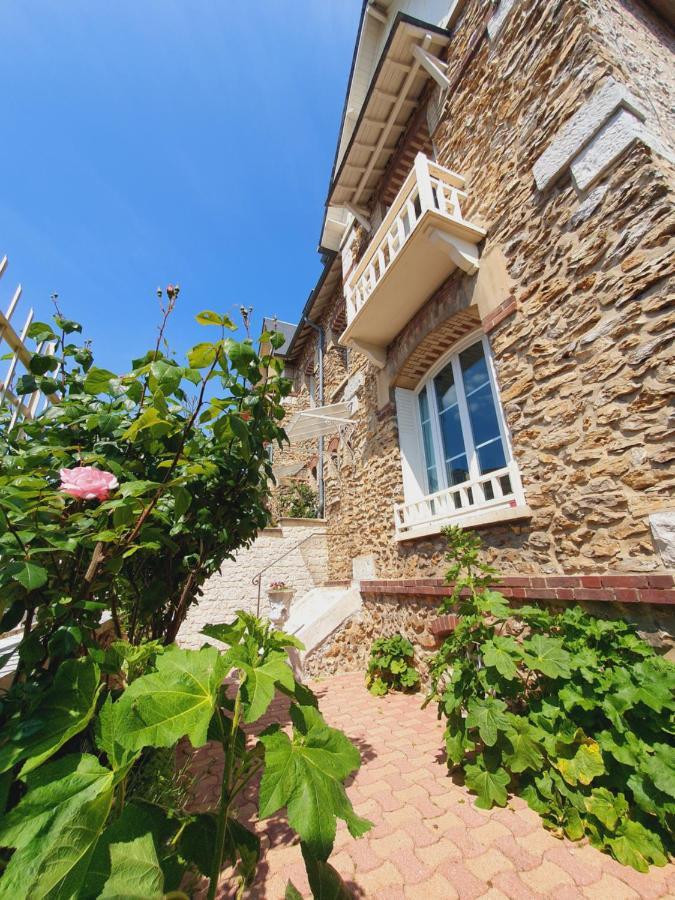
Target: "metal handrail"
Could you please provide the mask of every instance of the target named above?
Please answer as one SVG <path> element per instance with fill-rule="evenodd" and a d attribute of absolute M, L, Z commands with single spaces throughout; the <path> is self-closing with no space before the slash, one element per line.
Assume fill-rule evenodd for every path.
<path fill-rule="evenodd" d="M 304 538 L 299 542 L 276 559 L 265 566 L 256 574 L 252 580 L 252 584 L 257 586 L 257 611 L 256 615 L 260 617 L 261 586 L 262 574 L 312 538 L 317 536 L 324 535 L 324 531 L 314 532 Z"/>

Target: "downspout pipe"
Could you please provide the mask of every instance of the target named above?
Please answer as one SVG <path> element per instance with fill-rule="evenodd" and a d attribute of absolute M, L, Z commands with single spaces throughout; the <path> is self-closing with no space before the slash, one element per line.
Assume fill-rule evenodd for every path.
<path fill-rule="evenodd" d="M 316 331 L 318 338 L 318 406 L 324 406 L 324 356 L 325 336 L 323 327 L 313 321 L 305 314 L 301 321 Z M 322 519 L 325 512 L 324 479 L 323 473 L 324 465 L 324 438 L 322 434 L 318 440 L 317 488 L 318 492 L 319 514 Z"/>

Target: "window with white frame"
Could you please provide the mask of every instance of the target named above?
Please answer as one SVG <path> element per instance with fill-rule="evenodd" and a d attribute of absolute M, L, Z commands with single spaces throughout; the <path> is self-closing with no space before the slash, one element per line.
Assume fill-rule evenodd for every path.
<path fill-rule="evenodd" d="M 452 519 L 486 507 L 509 507 L 525 504 L 517 468 L 513 461 L 506 427 L 499 399 L 488 342 L 485 336 L 475 333 L 458 345 L 434 367 L 415 391 L 396 389 L 396 399 L 403 473 L 405 502 L 396 509 L 397 528 L 401 530 L 433 520 Z"/>

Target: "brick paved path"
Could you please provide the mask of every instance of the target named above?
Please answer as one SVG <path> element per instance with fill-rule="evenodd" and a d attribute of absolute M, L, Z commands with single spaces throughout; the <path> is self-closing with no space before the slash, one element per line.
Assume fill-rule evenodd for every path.
<path fill-rule="evenodd" d="M 347 791 L 357 812 L 375 822 L 375 827 L 359 841 L 351 838 L 341 820 L 331 860 L 357 897 L 375 900 L 443 900 L 479 898 L 537 898 L 609 900 L 675 897 L 675 865 L 653 869 L 644 876 L 590 847 L 556 839 L 542 827 L 540 818 L 518 798 L 511 798 L 507 809 L 478 810 L 470 793 L 448 775 L 442 751 L 442 728 L 433 709 L 420 710 L 420 696 L 396 695 L 376 699 L 365 690 L 362 674 L 335 676 L 313 685 L 328 723 L 345 731 L 361 750 L 363 764 Z M 246 897 L 252 900 L 282 900 L 289 877 L 305 898 L 311 897 L 298 844 L 281 817 L 255 823 L 255 797 L 250 795 L 243 814 L 261 836 L 264 853 L 258 880 Z M 221 761 L 211 746 L 195 753 L 195 770 L 198 775 L 195 802 L 204 810 L 216 804 L 217 773 Z M 235 896 L 224 887 L 222 899 Z M 269 712 L 263 727 L 273 718 Z"/>

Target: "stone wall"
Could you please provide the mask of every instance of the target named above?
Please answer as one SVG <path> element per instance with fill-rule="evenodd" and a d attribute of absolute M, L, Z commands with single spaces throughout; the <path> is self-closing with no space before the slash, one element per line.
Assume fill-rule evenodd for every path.
<path fill-rule="evenodd" d="M 296 592 L 296 597 L 325 582 L 327 575 L 327 549 L 324 522 L 320 520 L 300 519 L 281 519 L 278 527 L 264 529 L 250 547 L 240 551 L 234 560 L 224 562 L 219 573 L 206 582 L 203 595 L 198 604 L 192 607 L 178 637 L 180 646 L 199 648 L 205 639 L 199 634 L 205 624 L 231 622 L 239 609 L 256 613 L 258 592 L 251 580 L 265 567 L 274 563 L 262 576 L 261 591 L 261 616 L 268 613 L 267 589 L 272 581 L 283 581 Z M 284 554 L 284 558 L 276 562 Z"/>
<path fill-rule="evenodd" d="M 567 171 L 548 190 L 537 190 L 532 167 L 571 116 L 612 76 L 649 105 L 649 81 L 660 52 L 668 67 L 669 42 L 656 26 L 648 32 L 619 0 L 556 2 L 517 0 L 495 42 L 482 33 L 486 5 L 469 1 L 452 41 L 448 77 L 457 82 L 433 136 L 439 162 L 467 176 L 469 196 L 463 210 L 466 218 L 488 228 L 481 258 L 502 257 L 510 295 L 486 318 L 505 414 L 532 519 L 521 523 L 484 528 L 485 555 L 503 574 L 632 573 L 665 571 L 670 565 L 654 548 L 648 516 L 674 509 L 675 453 L 668 403 L 673 394 L 674 179 L 674 167 L 641 140 L 633 143 L 586 195 L 577 191 Z M 381 578 L 436 576 L 445 570 L 443 542 L 437 537 L 395 543 L 392 507 L 403 498 L 396 421 L 391 391 L 407 353 L 398 353 L 404 334 L 389 349 L 389 363 L 383 375 L 355 352 L 350 352 L 350 373 L 364 375 L 354 431 L 327 509 L 330 578 L 350 579 L 355 558 Z M 477 309 L 478 278 L 455 273 L 444 290 L 456 292 L 457 309 Z M 630 69 L 616 49 L 646 43 L 646 61 Z M 465 52 L 478 34 L 479 41 L 468 64 Z M 669 76 L 660 74 L 659 90 L 670 91 Z M 437 313 L 438 297 L 420 317 Z M 449 349 L 439 329 L 439 352 Z M 604 30 L 597 22 L 606 14 Z"/>

